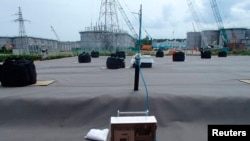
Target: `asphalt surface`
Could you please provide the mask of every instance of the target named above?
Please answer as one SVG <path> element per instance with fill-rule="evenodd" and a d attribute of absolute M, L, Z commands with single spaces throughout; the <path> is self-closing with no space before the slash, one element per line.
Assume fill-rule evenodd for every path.
<path fill-rule="evenodd" d="M 163 58 L 154 58 L 154 63 L 152 68 L 142 68 L 142 74 L 140 77 L 139 91 L 134 91 L 134 70 L 131 66 L 130 61 L 131 57 L 126 57 L 126 68 L 122 69 L 112 70 L 106 69 L 106 59 L 108 58 L 103 56 L 99 58 L 92 58 L 91 63 L 79 64 L 76 57 L 35 62 L 38 80 L 55 80 L 55 82 L 47 86 L 31 86 L 11 88 L 0 86 L 0 141 L 76 141 L 85 140 L 84 137 L 89 130 L 93 128 L 102 129 L 109 128 L 110 116 L 117 116 L 117 110 L 124 111 L 143 111 L 149 107 L 149 114 L 155 116 L 157 120 L 157 141 L 163 141 L 167 140 L 176 141 L 200 141 L 207 140 L 207 125 L 212 124 L 250 124 L 250 84 L 241 82 L 240 80 L 250 80 L 250 56 L 229 56 L 225 58 L 219 58 L 213 55 L 212 59 L 202 59 L 198 56 L 186 56 L 185 62 L 173 62 L 171 56 L 166 56 Z M 146 85 L 142 82 L 144 78 Z M 148 103 L 146 102 L 148 94 Z"/>

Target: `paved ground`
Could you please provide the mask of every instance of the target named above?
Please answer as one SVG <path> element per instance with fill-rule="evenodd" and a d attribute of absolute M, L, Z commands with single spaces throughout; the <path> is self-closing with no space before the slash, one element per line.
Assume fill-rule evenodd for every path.
<path fill-rule="evenodd" d="M 50 141 L 75 141 L 84 140 L 84 137 L 90 128 L 109 128 L 110 116 L 116 116 L 117 110 L 128 111 L 132 111 L 145 110 L 146 105 L 146 91 L 142 79 L 140 79 L 139 91 L 133 92 L 134 82 L 134 69 L 130 68 L 130 62 L 131 56 L 126 58 L 126 69 L 110 70 L 105 68 L 105 65 L 107 57 L 93 58 L 91 63 L 83 64 L 79 64 L 76 57 L 69 58 L 35 62 L 38 76 L 38 80 L 55 80 L 54 83 L 48 86 L 31 86 L 16 88 L 12 88 L 0 87 L 0 141 L 39 141 L 43 140 Z M 158 141 L 163 141 L 167 139 L 173 141 L 199 141 L 207 139 L 207 125 L 216 123 L 221 124 L 250 124 L 250 84 L 241 82 L 240 80 L 250 79 L 250 57 L 246 56 L 229 56 L 225 58 L 219 58 L 213 55 L 212 59 L 202 59 L 198 56 L 187 56 L 185 62 L 172 62 L 171 56 L 166 56 L 163 58 L 154 58 L 155 63 L 152 68 L 143 68 L 142 73 L 145 80 L 149 96 L 149 107 L 150 115 L 155 115 L 158 122 L 157 135 Z"/>

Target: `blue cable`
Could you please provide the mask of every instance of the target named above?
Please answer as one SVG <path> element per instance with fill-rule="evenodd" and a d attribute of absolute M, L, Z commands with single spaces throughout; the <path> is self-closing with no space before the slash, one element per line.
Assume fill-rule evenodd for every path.
<path fill-rule="evenodd" d="M 140 74 L 143 81 L 144 87 L 145 87 L 146 95 L 146 99 L 145 106 L 147 112 L 149 109 L 149 97 L 148 90 L 146 82 L 144 78 L 143 71 L 142 73 L 140 66 L 139 68 Z"/>
<path fill-rule="evenodd" d="M 141 69 L 139 65 L 139 69 L 141 77 L 142 78 L 145 89 L 146 93 L 146 103 L 145 108 L 146 106 L 146 111 L 150 110 L 149 109 L 149 95 L 147 85 L 143 75 L 143 71 L 142 73 Z M 157 137 L 155 140 L 156 141 L 158 141 Z M 140 60 L 140 59 L 139 58 L 139 60 Z"/>

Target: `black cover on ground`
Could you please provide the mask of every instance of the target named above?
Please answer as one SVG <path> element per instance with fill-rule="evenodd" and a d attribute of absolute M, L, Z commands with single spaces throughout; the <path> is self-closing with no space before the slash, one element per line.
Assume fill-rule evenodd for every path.
<path fill-rule="evenodd" d="M 211 51 L 201 51 L 201 59 L 211 59 Z"/>
<path fill-rule="evenodd" d="M 218 52 L 218 57 L 227 57 L 227 52 L 225 51 L 222 51 Z"/>
<path fill-rule="evenodd" d="M 36 67 L 35 66 L 33 62 L 33 60 L 25 59 L 6 59 L 1 68 L 0 74 L 1 78 L 1 82 L 2 86 L 11 87 L 17 87 L 30 85 L 36 83 L 37 79 Z"/>
<path fill-rule="evenodd" d="M 164 51 L 162 49 L 158 49 L 156 53 L 156 57 L 164 57 Z"/>
<path fill-rule="evenodd" d="M 90 57 L 89 53 L 86 53 L 84 52 L 78 55 L 78 62 L 81 63 L 90 63 L 91 61 L 91 55 Z"/>
<path fill-rule="evenodd" d="M 33 86 L 12 88 L 6 87 L 0 87 L 0 141 L 85 141 L 84 137 L 90 129 L 95 128 L 100 129 L 109 128 L 110 116 L 117 116 L 117 110 L 124 111 L 141 111 L 146 109 L 146 92 L 141 75 L 139 83 L 139 91 L 133 91 L 134 81 L 134 69 L 120 69 L 116 70 L 102 69 L 105 66 L 106 58 L 101 56 L 100 59 L 94 59 L 93 63 L 84 65 L 77 63 L 73 63 L 78 57 L 35 62 L 39 79 L 44 80 L 52 79 L 57 81 L 46 87 L 37 87 Z M 198 56 L 186 56 L 187 61 L 180 63 L 173 63 L 170 56 L 166 56 L 166 60 L 159 58 L 154 58 L 155 63 L 153 69 L 142 69 L 144 78 L 146 82 L 149 96 L 149 115 L 154 115 L 157 120 L 157 141 L 207 141 L 207 128 L 208 124 L 250 124 L 250 103 L 249 84 L 238 81 L 241 79 L 250 79 L 249 56 L 230 56 L 225 59 L 220 59 L 217 57 L 207 60 L 203 60 Z M 130 65 L 130 58 L 128 58 L 126 64 Z"/>
<path fill-rule="evenodd" d="M 114 69 L 125 68 L 125 63 L 124 58 L 114 57 L 108 57 L 106 63 L 106 67 L 109 69 Z"/>
<path fill-rule="evenodd" d="M 97 51 L 92 51 L 91 53 L 91 57 L 94 58 L 99 58 L 99 52 Z"/>
<path fill-rule="evenodd" d="M 183 52 L 175 52 L 172 56 L 172 60 L 175 61 L 181 62 L 185 61 L 185 53 Z"/>
<path fill-rule="evenodd" d="M 2 64 L 0 64 L 0 81 L 1 83 L 1 79 L 2 69 Z"/>
<path fill-rule="evenodd" d="M 116 53 L 117 57 L 125 59 L 126 57 L 126 53 L 123 51 L 117 51 Z"/>

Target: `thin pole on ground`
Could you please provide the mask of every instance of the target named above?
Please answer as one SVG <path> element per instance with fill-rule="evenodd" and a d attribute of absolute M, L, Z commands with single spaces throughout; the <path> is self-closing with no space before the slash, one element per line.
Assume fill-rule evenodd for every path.
<path fill-rule="evenodd" d="M 135 55 L 135 72 L 134 87 L 134 91 L 138 91 L 139 87 L 138 89 L 139 85 L 139 80 L 140 64 L 140 55 L 141 39 L 141 33 L 142 17 L 142 5 L 140 5 L 139 20 L 140 25 L 139 28 L 139 34 L 138 49 L 138 53 L 136 57 Z"/>

